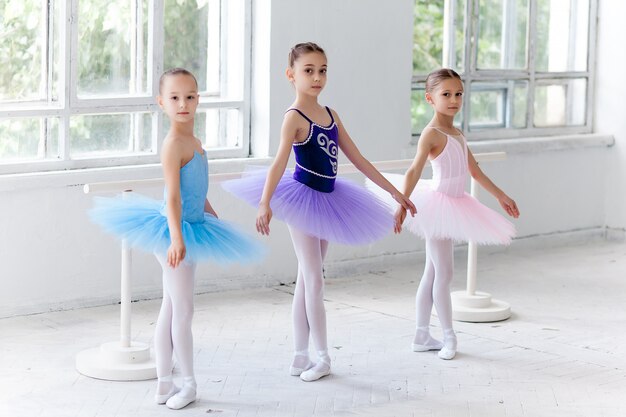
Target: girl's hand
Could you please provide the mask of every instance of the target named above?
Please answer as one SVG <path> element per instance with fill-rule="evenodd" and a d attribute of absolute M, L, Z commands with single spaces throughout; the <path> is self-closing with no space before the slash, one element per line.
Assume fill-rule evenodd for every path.
<path fill-rule="evenodd" d="M 391 194 L 392 198 L 402 206 L 405 210 L 409 210 L 410 211 L 412 218 L 416 213 L 416 209 L 414 205 L 410 199 L 402 194 L 398 192 L 396 192 Z"/>
<path fill-rule="evenodd" d="M 186 247 L 182 241 L 172 241 L 168 249 L 167 254 L 167 261 L 170 267 L 175 268 L 182 262 L 186 255 Z"/>
<path fill-rule="evenodd" d="M 272 216 L 272 211 L 269 205 L 261 204 L 259 208 L 256 220 L 256 227 L 257 231 L 263 235 L 269 235 L 270 231 L 269 224 L 271 220 Z"/>
<path fill-rule="evenodd" d="M 394 233 L 398 234 L 399 233 L 400 233 L 402 229 L 402 225 L 406 217 L 407 212 L 405 208 L 401 206 L 399 206 L 394 215 Z"/>
<path fill-rule="evenodd" d="M 499 202 L 502 208 L 506 211 L 508 215 L 514 218 L 518 218 L 520 213 L 518 208 L 514 200 L 509 197 L 505 194 L 503 194 L 503 196 L 499 198 L 498 199 Z"/>

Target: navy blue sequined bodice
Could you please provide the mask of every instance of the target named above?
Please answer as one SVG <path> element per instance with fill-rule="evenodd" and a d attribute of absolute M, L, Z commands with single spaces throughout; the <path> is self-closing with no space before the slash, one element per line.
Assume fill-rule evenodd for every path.
<path fill-rule="evenodd" d="M 295 110 L 307 120 L 310 124 L 310 129 L 308 137 L 305 141 L 293 144 L 293 148 L 296 160 L 296 165 L 293 177 L 299 182 L 321 192 L 332 192 L 334 188 L 338 164 L 338 129 L 330 110 L 327 106 L 326 108 L 331 118 L 331 124 L 326 128 L 315 123 L 299 110 L 294 108 L 288 110 Z"/>

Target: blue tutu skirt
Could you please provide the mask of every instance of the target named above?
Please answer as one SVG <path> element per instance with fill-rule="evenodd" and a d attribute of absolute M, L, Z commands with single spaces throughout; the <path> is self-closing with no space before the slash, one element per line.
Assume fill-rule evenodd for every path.
<path fill-rule="evenodd" d="M 91 220 L 100 226 L 107 232 L 127 241 L 130 246 L 152 253 L 166 254 L 170 244 L 170 235 L 167 218 L 163 213 L 163 202 L 136 194 L 132 194 L 126 198 L 119 196 L 112 198 L 94 197 L 94 206 L 89 212 Z M 194 262 L 208 260 L 223 264 L 235 262 L 246 263 L 258 261 L 265 252 L 265 248 L 256 240 L 233 225 L 204 212 L 204 220 L 197 222 L 182 221 L 182 234 L 186 249 L 186 258 Z"/>
<path fill-rule="evenodd" d="M 336 178 L 334 191 L 327 193 L 315 190 L 295 180 L 291 171 L 286 171 L 279 182 L 270 203 L 273 215 L 293 227 L 318 238 L 343 244 L 356 245 L 367 244 L 380 239 L 393 230 L 393 217 L 389 212 L 385 204 L 364 187 L 346 179 Z M 224 189 L 253 206 L 257 208 L 262 195 L 267 173 L 267 169 L 254 169 L 243 174 L 242 178 L 221 183 Z"/>

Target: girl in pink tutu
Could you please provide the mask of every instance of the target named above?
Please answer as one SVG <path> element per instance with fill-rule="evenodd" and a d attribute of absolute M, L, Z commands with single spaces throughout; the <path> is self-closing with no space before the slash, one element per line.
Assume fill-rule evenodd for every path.
<path fill-rule="evenodd" d="M 453 330 L 450 286 L 453 276 L 453 243 L 470 241 L 480 244 L 509 244 L 515 233 L 514 226 L 499 214 L 483 205 L 465 192 L 468 172 L 479 184 L 495 197 L 510 217 L 517 218 L 519 213 L 516 203 L 500 189 L 482 172 L 468 147 L 463 134 L 453 126 L 454 117 L 461 108 L 463 96 L 463 85 L 459 75 L 451 69 L 441 69 L 430 73 L 426 80 L 425 97 L 436 113 L 420 137 L 414 161 L 404 176 L 390 174 L 385 176 L 413 200 L 417 210 L 415 217 L 407 219 L 406 226 L 410 231 L 425 239 L 426 255 L 425 269 L 416 294 L 416 308 L 417 328 L 412 347 L 415 352 L 439 350 L 438 356 L 443 359 L 451 359 L 456 355 L 457 341 Z M 436 308 L 443 332 L 443 343 L 432 338 L 428 330 L 433 303 Z M 406 216 L 406 209 L 401 205 L 395 212 L 395 232 L 399 233 Z M 418 181 L 428 158 L 433 170 L 432 181 Z"/>
<path fill-rule="evenodd" d="M 407 211 L 416 212 L 413 204 L 405 197 L 362 156 L 345 129 L 336 112 L 318 103 L 318 98 L 327 81 L 327 60 L 323 49 L 313 43 L 301 43 L 291 48 L 286 75 L 296 91 L 295 101 L 285 114 L 281 131 L 281 141 L 274 161 L 269 170 L 249 173 L 241 179 L 224 183 L 224 188 L 258 208 L 256 226 L 259 233 L 267 236 L 271 231 L 269 225 L 273 215 L 287 222 L 298 261 L 298 271 L 293 303 L 293 319 L 295 354 L 290 370 L 291 375 L 298 376 L 305 381 L 313 381 L 330 374 L 331 362 L 327 347 L 326 315 L 323 300 L 323 263 L 329 241 L 355 245 L 370 243 L 384 236 L 393 225 L 393 217 L 384 204 L 363 187 L 345 179 L 337 178 L 339 148 L 357 168 L 384 190 Z M 296 164 L 294 172 L 284 173 L 292 148 L 295 154 Z M 316 364 L 309 357 L 309 335 L 319 356 Z"/>

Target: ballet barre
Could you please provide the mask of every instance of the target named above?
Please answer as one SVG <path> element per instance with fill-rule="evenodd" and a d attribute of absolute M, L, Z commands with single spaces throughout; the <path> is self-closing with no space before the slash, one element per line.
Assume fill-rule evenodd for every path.
<path fill-rule="evenodd" d="M 156 368 L 148 345 L 131 341 L 131 277 L 132 251 L 126 240 L 122 240 L 121 261 L 120 328 L 120 341 L 105 343 L 98 348 L 90 349 L 79 352 L 76 359 L 76 368 L 81 374 L 99 379 L 122 381 L 156 379 Z M 491 298 L 490 294 L 476 291 L 477 244 L 469 241 L 468 250 L 467 286 L 465 291 L 456 291 L 452 293 L 453 311 L 454 320 L 474 322 L 487 322 L 504 320 L 511 316 L 510 307 L 507 303 Z M 162 187 L 164 183 L 162 178 L 92 183 L 84 185 L 83 190 L 85 194 L 104 193 L 110 192 L 117 193 L 122 192 L 123 198 L 128 198 L 133 191 L 141 188 Z M 412 163 L 412 159 L 380 161 L 371 163 L 380 171 L 406 169 Z M 479 162 L 501 161 L 507 157 L 505 152 L 492 152 L 475 154 L 475 159 Z M 242 172 L 213 174 L 209 176 L 212 184 L 241 177 Z M 358 169 L 352 164 L 340 164 L 337 170 L 343 174 L 358 173 Z M 478 192 L 477 183 L 471 178 L 471 195 L 476 197 Z"/>

